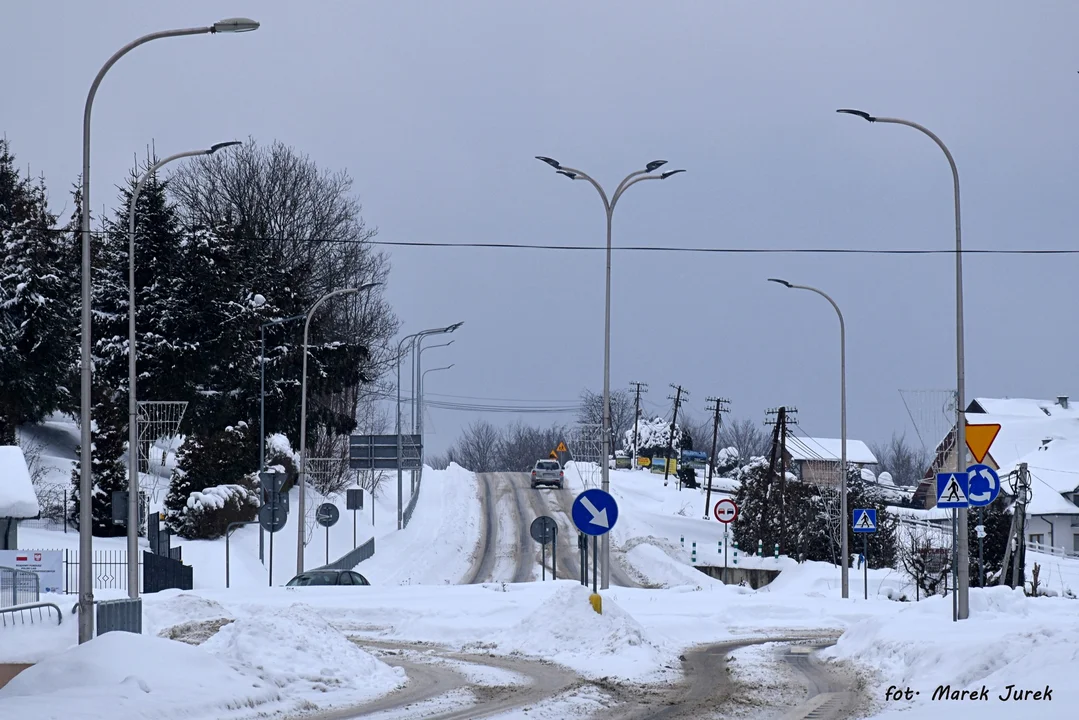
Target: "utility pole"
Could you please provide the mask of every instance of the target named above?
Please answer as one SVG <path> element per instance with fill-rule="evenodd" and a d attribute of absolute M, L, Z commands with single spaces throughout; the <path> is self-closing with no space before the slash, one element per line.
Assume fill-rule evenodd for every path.
<path fill-rule="evenodd" d="M 638 430 L 640 411 L 640 397 L 642 390 L 647 393 L 647 383 L 635 382 L 629 384 L 635 388 L 635 409 L 633 439 L 633 468 L 637 468 L 638 451 L 639 439 Z"/>
<path fill-rule="evenodd" d="M 689 393 L 683 389 L 681 385 L 677 385 L 671 384 L 670 387 L 676 389 L 676 394 L 673 398 L 668 396 L 669 399 L 674 401 L 672 420 L 670 426 L 668 444 L 664 459 L 665 463 L 664 472 L 664 486 L 667 486 L 668 482 L 670 464 L 669 463 L 670 456 L 673 450 L 673 441 L 676 428 L 677 415 L 681 404 L 683 395 L 688 395 Z M 681 483 L 679 483 L 679 490 L 681 490 Z"/>
<path fill-rule="evenodd" d="M 709 471 L 707 480 L 706 497 L 704 512 L 704 520 L 709 519 L 710 498 L 716 458 L 718 434 L 718 429 L 721 422 L 721 414 L 729 411 L 729 400 L 715 397 L 710 397 L 705 400 L 713 406 L 708 408 L 714 413 L 713 436 L 709 466 Z"/>
<path fill-rule="evenodd" d="M 770 483 L 775 477 L 775 469 L 778 449 L 778 459 L 780 467 L 779 488 L 779 501 L 780 509 L 779 532 L 775 538 L 768 538 L 772 542 L 777 542 L 782 536 L 782 529 L 786 527 L 785 522 L 786 458 L 787 453 L 786 448 L 787 429 L 789 423 L 797 423 L 796 417 L 797 409 L 783 406 L 778 408 L 766 410 L 766 415 L 775 419 L 766 419 L 765 424 L 774 426 L 772 448 L 769 467 L 769 473 Z"/>

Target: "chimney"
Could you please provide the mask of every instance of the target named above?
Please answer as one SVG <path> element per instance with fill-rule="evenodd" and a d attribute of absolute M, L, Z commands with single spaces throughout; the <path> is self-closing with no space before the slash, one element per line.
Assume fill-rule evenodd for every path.
<path fill-rule="evenodd" d="M 1057 403 L 1064 409 L 1068 409 L 1068 396 L 1061 395 L 1057 397 Z"/>

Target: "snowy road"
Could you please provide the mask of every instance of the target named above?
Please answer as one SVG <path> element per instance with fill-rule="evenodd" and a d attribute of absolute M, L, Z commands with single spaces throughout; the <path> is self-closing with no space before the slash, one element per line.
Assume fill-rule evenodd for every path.
<path fill-rule="evenodd" d="M 465 579 L 466 584 L 489 582 L 527 582 L 538 578 L 542 557 L 540 546 L 532 540 L 528 529 L 535 518 L 544 515 L 552 517 L 558 526 L 557 546 L 558 578 L 579 578 L 580 568 L 576 531 L 569 513 L 575 497 L 570 489 L 543 488 L 531 489 L 529 475 L 522 473 L 477 473 L 484 525 L 478 550 L 470 572 Z M 622 568 L 616 553 L 612 550 L 611 578 L 613 586 L 640 587 Z M 550 568 L 551 559 L 549 547 L 546 567 Z"/>

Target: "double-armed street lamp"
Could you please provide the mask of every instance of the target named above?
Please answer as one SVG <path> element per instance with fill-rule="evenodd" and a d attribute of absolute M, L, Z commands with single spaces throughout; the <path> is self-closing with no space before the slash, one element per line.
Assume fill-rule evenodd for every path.
<path fill-rule="evenodd" d="M 78 635 L 80 644 L 91 640 L 94 634 L 92 544 L 92 429 L 91 424 L 92 386 L 92 299 L 90 209 L 91 205 L 90 184 L 90 150 L 92 106 L 97 91 L 106 74 L 119 59 L 135 48 L 154 40 L 191 35 L 248 32 L 259 28 L 258 22 L 245 18 L 230 18 L 209 26 L 167 30 L 144 35 L 127 44 L 111 56 L 101 68 L 93 80 L 85 102 L 83 120 L 80 235 L 81 233 L 81 284 L 80 415 L 80 471 L 79 500 L 80 559 L 78 577 Z M 129 556 L 128 563 L 137 565 L 138 558 Z"/>
<path fill-rule="evenodd" d="M 600 184 L 589 175 L 577 169 L 564 166 L 550 157 L 535 156 L 541 161 L 555 169 L 557 173 L 573 180 L 584 180 L 590 183 L 600 195 L 606 213 L 606 278 L 605 301 L 602 443 L 601 477 L 603 491 L 609 492 L 609 461 L 611 437 L 610 400 L 610 318 L 611 294 L 612 225 L 614 209 L 618 201 L 628 188 L 644 180 L 661 180 L 686 171 L 679 169 L 666 171 L 659 174 L 652 174 L 668 162 L 664 160 L 651 161 L 642 169 L 629 174 L 619 183 L 610 198 Z M 602 589 L 608 589 L 610 578 L 609 533 L 602 536 Z"/>
<path fill-rule="evenodd" d="M 403 470 L 401 466 L 403 450 L 403 446 L 401 434 L 402 430 L 401 399 L 401 365 L 404 359 L 403 349 L 406 342 L 412 341 L 414 349 L 416 342 L 427 336 L 452 333 L 463 325 L 463 321 L 445 327 L 429 329 L 405 336 L 399 342 L 396 355 L 397 369 L 396 428 L 397 453 L 397 530 L 403 529 Z M 413 392 L 415 396 L 415 386 Z"/>

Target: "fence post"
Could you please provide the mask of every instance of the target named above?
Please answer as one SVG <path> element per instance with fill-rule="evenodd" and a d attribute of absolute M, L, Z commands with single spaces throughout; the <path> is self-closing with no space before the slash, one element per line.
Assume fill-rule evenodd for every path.
<path fill-rule="evenodd" d="M 733 564 L 736 568 L 738 561 L 738 557 L 739 545 L 737 539 L 733 543 Z"/>
<path fill-rule="evenodd" d="M 692 550 L 691 561 L 695 566 L 696 562 L 696 542 L 692 542 Z"/>
<path fill-rule="evenodd" d="M 776 543 L 774 549 L 774 557 L 776 561 L 778 561 L 779 555 L 779 545 L 780 544 Z"/>
<path fill-rule="evenodd" d="M 757 556 L 759 557 L 763 557 L 763 540 L 759 538 L 758 543 Z"/>
<path fill-rule="evenodd" d="M 683 549 L 684 549 L 684 536 L 680 536 L 680 544 Z"/>

